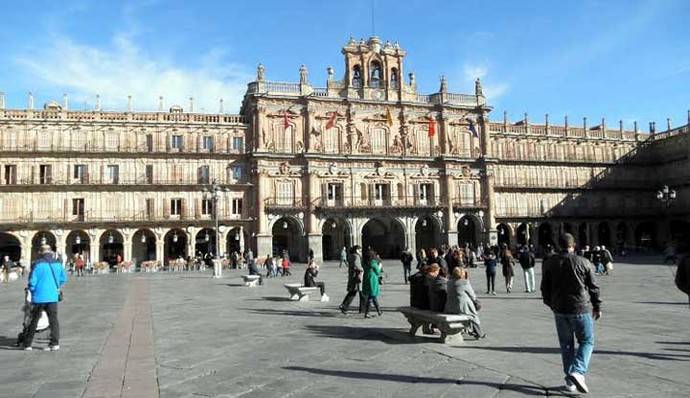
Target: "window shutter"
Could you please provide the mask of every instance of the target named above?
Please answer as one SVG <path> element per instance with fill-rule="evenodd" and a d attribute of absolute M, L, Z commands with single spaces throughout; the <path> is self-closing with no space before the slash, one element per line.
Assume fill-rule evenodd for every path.
<path fill-rule="evenodd" d="M 30 169 L 30 182 L 31 184 L 35 184 L 35 165 L 32 165 Z"/>
<path fill-rule="evenodd" d="M 181 218 L 185 218 L 187 215 L 187 211 L 186 213 L 187 208 L 186 199 L 182 198 L 184 199 L 181 199 L 181 204 L 180 208 L 181 208 L 180 212 L 180 216 Z"/>
<path fill-rule="evenodd" d="M 64 199 L 64 219 L 67 220 L 71 214 L 70 209 L 70 199 L 66 199 L 68 198 Z"/>
<path fill-rule="evenodd" d="M 198 219 L 200 218 L 201 214 L 201 208 L 200 210 L 201 205 L 201 201 L 200 199 L 196 199 L 195 201 L 194 199 L 195 214 L 195 218 Z"/>
<path fill-rule="evenodd" d="M 164 210 L 163 208 L 165 218 L 169 218 L 171 214 L 171 201 L 170 199 L 166 199 L 162 202 L 164 202 Z"/>
<path fill-rule="evenodd" d="M 90 183 L 89 182 L 89 177 L 88 166 L 85 165 L 84 168 L 84 179 L 86 184 Z"/>

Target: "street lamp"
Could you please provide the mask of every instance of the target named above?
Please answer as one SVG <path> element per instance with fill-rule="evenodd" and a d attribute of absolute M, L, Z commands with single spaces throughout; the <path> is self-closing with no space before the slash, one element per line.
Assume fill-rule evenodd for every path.
<path fill-rule="evenodd" d="M 656 192 L 656 197 L 661 203 L 666 205 L 666 207 L 670 207 L 671 203 L 675 200 L 677 196 L 677 191 L 670 189 L 668 185 L 664 185 L 661 190 Z"/>
<path fill-rule="evenodd" d="M 211 185 L 208 187 L 202 187 L 202 190 L 204 199 L 210 198 L 213 202 L 213 206 L 214 224 L 215 222 L 214 230 L 216 242 L 215 243 L 215 259 L 220 259 L 219 231 L 219 225 L 218 202 L 221 197 L 222 191 L 223 193 L 223 188 L 219 185 L 215 179 L 213 179 Z M 208 242 L 210 238 L 207 232 L 205 239 Z"/>

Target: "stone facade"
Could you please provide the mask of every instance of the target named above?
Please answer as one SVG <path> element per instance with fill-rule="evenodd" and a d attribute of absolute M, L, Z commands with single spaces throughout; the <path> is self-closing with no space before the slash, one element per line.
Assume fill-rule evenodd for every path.
<path fill-rule="evenodd" d="M 223 189 L 218 205 L 220 253 L 252 247 L 259 256 L 288 249 L 292 256 L 303 260 L 311 249 L 317 259 L 336 258 L 342 246 L 370 245 L 389 258 L 405 247 L 413 250 L 448 243 L 552 243 L 559 231 L 572 231 L 582 242 L 632 248 L 659 245 L 688 224 L 688 201 L 679 200 L 666 210 L 654 196 L 662 183 L 677 187 L 679 198 L 687 198 L 689 135 L 687 127 L 650 135 L 609 127 L 603 119 L 595 126 L 571 125 L 531 124 L 529 120 L 492 122 L 479 79 L 473 94 L 450 94 L 444 77 L 436 94 L 419 95 L 414 74 L 403 80 L 405 50 L 375 38 L 365 41 L 350 40 L 343 49 L 345 78 L 335 81 L 333 68 L 328 68 L 326 88 L 313 87 L 306 66 L 299 68 L 299 83 L 266 81 L 264 66 L 258 66 L 256 81 L 249 83 L 240 115 L 191 113 L 175 106 L 168 112 L 76 112 L 52 102 L 42 110 L 0 110 L 0 247 L 0 251 L 29 259 L 43 240 L 69 255 L 82 251 L 94 262 L 122 257 L 125 261 L 166 260 L 214 249 L 213 203 L 201 190 L 214 179 Z"/>

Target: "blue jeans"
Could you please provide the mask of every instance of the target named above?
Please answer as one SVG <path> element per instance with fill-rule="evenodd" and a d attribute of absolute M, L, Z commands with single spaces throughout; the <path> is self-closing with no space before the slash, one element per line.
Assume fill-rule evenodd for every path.
<path fill-rule="evenodd" d="M 594 346 L 594 327 L 592 313 L 574 314 L 563 314 L 555 313 L 555 318 L 556 326 L 561 352 L 564 372 L 566 376 L 573 372 L 585 375 L 587 371 L 593 350 Z M 578 343 L 578 347 L 575 351 L 574 338 L 576 338 Z"/>
<path fill-rule="evenodd" d="M 598 262 L 594 265 L 596 265 L 596 272 L 599 273 L 604 273 L 605 271 L 605 267 L 603 263 L 599 262 Z"/>

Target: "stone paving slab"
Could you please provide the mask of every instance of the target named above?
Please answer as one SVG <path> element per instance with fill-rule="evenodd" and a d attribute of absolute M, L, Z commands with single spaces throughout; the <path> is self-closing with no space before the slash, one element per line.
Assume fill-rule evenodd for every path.
<path fill-rule="evenodd" d="M 336 308 L 345 293 L 345 271 L 330 263 L 323 266 L 320 275 L 326 284 L 331 303 L 289 301 L 282 283 L 302 281 L 303 264 L 294 266 L 294 277 L 268 279 L 263 287 L 249 288 L 241 286 L 241 271 L 228 271 L 221 280 L 210 279 L 210 273 L 170 273 L 92 276 L 70 280 L 66 302 L 61 304 L 62 350 L 56 353 L 14 351 L 11 346 L 20 325 L 21 284 L 0 285 L 0 397 L 82 397 L 96 364 L 123 354 L 107 351 L 108 341 L 124 315 L 131 325 L 122 331 L 131 341 L 116 347 L 129 350 L 124 363 L 132 367 L 112 366 L 113 371 L 124 371 L 135 384 L 155 381 L 159 390 L 142 392 L 137 388 L 121 390 L 138 396 L 187 397 L 372 397 L 464 396 L 479 397 L 561 396 L 562 374 L 552 313 L 543 305 L 538 294 L 522 293 L 521 269 L 516 269 L 515 291 L 509 295 L 500 288 L 497 296 L 486 296 L 483 268 L 471 270 L 471 280 L 483 303 L 482 325 L 490 337 L 479 341 L 468 338 L 463 346 L 453 347 L 438 344 L 438 336 L 409 337 L 405 318 L 394 310 L 408 302 L 408 287 L 402 284 L 402 269 L 398 261 L 386 260 L 387 283 L 382 288 L 383 318 L 365 319 L 355 311 L 343 316 Z M 685 297 L 673 287 L 673 270 L 665 266 L 638 263 L 617 265 L 614 275 L 599 278 L 605 303 L 603 319 L 596 323 L 596 345 L 588 378 L 593 397 L 690 397 L 690 314 Z M 147 289 L 133 289 L 144 283 Z M 46 343 L 44 335 L 36 344 Z"/>

